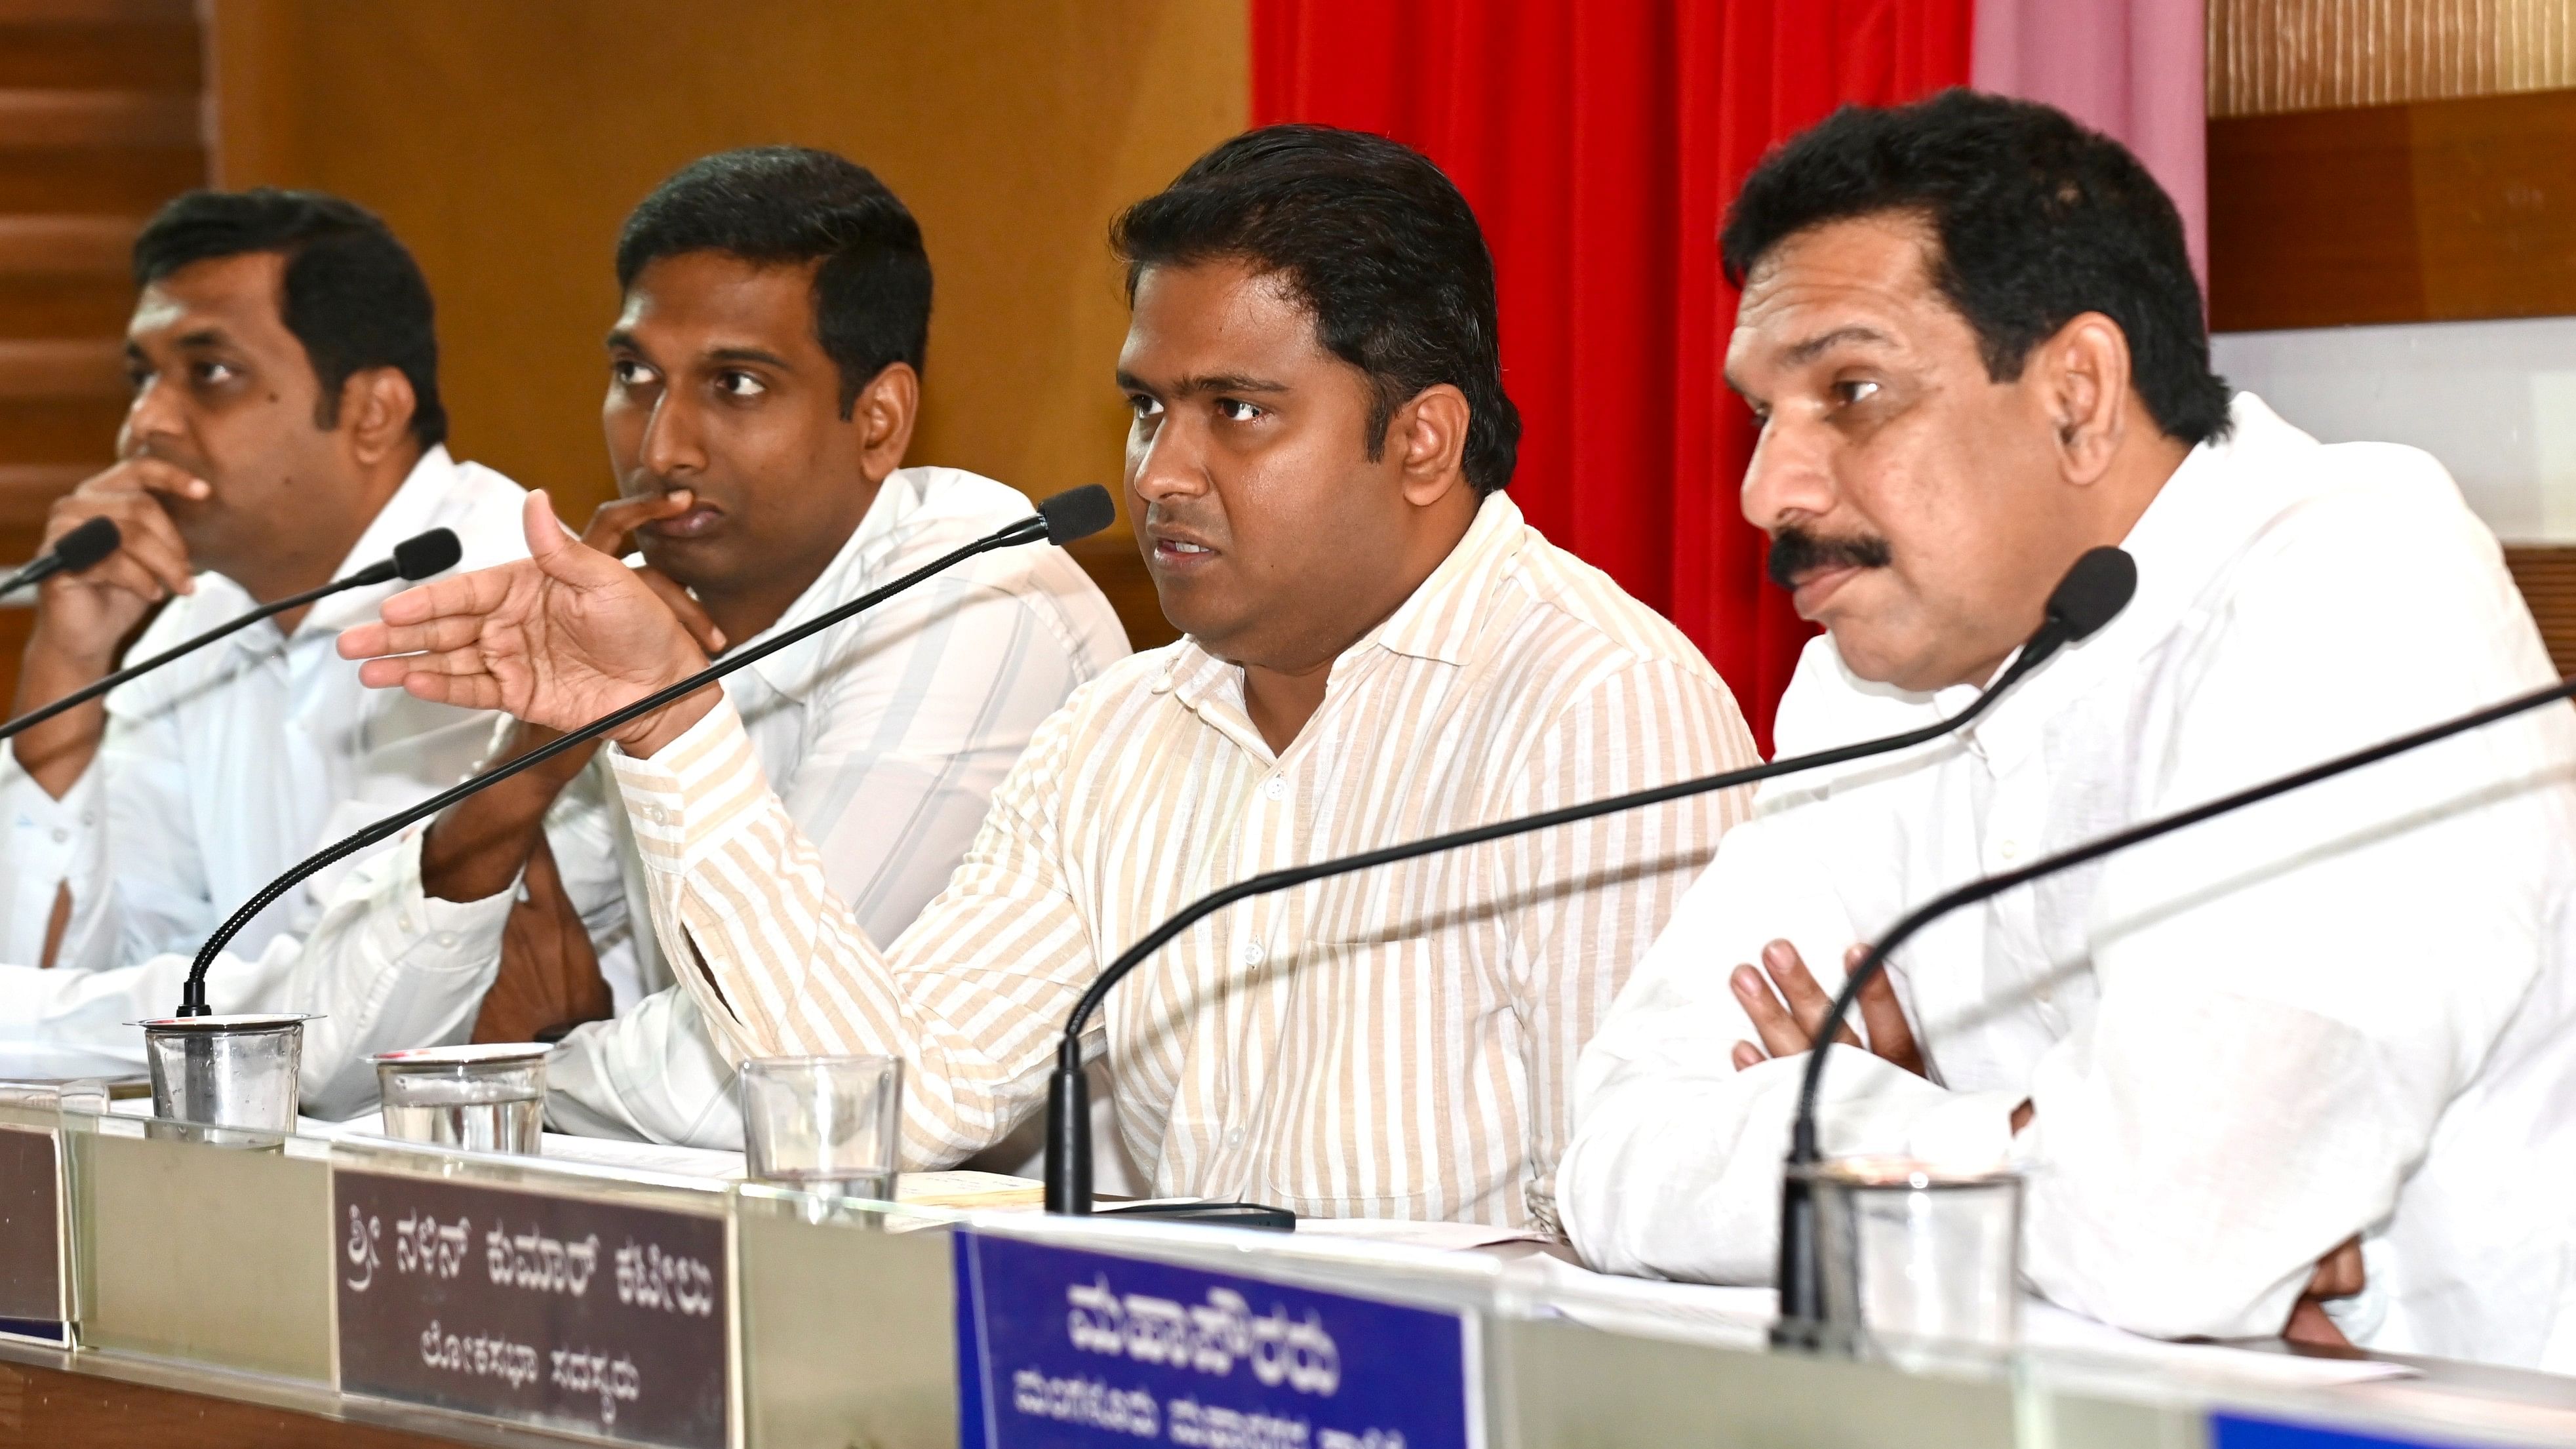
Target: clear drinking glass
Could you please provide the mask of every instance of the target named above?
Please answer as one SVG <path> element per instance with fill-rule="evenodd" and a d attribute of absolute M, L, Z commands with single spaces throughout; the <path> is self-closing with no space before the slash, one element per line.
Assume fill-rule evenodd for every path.
<path fill-rule="evenodd" d="M 138 1023 L 144 1030 L 156 1122 L 146 1129 L 153 1136 L 174 1136 L 221 1146 L 270 1147 L 295 1129 L 299 1096 L 300 1052 L 305 1015 L 238 1014 L 156 1019 Z"/>
<path fill-rule="evenodd" d="M 894 1201 L 900 1135 L 903 1061 L 895 1056 L 853 1055 L 750 1059 L 741 1065 L 739 1083 L 749 1176 L 819 1196 Z"/>
<path fill-rule="evenodd" d="M 1862 1158 L 1830 1162 L 1813 1170 L 1826 1325 L 1864 1354 L 1906 1361 L 1939 1356 L 1944 1349 L 2002 1350 L 2016 1342 L 2019 1324 L 2018 1255 L 2023 1181 L 2009 1169 L 1962 1173 L 1910 1159 Z"/>
<path fill-rule="evenodd" d="M 379 1077 L 385 1135 L 396 1139 L 472 1150 L 523 1155 L 541 1155 L 547 1059 L 553 1048 L 541 1043 L 463 1045 L 387 1052 L 370 1057 Z"/>

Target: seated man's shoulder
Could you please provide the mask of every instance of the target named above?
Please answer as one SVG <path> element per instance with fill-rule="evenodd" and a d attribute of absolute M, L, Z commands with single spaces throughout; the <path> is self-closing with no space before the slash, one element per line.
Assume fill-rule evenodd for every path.
<path fill-rule="evenodd" d="M 2322 443 L 2245 399 L 2238 408 L 2238 428 L 2231 450 L 2246 471 L 2234 484 L 2255 489 L 2257 506 L 2272 509 L 2270 526 L 2260 531 L 2264 541 L 2280 547 L 2318 546 L 2383 551 L 2461 550 L 2483 557 L 2500 557 L 2491 534 L 2470 509 L 2452 476 L 2432 454 L 2410 445 L 2368 441 Z"/>
<path fill-rule="evenodd" d="M 1033 543 L 994 550 L 962 563 L 958 576 L 1031 605 L 1071 653 L 1095 668 L 1128 652 L 1126 635 L 1105 595 L 1077 561 L 1062 548 Z M 1014 487 L 968 470 L 941 466 L 899 468 L 883 487 L 903 490 L 895 499 L 896 555 L 915 565 L 1028 519 L 1036 509 L 1031 499 Z"/>
<path fill-rule="evenodd" d="M 1690 677 L 1723 688 L 1723 683 L 1696 645 L 1668 619 L 1626 591 L 1610 574 L 1554 544 L 1531 528 L 1503 574 L 1482 631 L 1492 651 L 1591 658 L 1599 669 L 1613 670 L 1641 665 L 1668 665 Z"/>

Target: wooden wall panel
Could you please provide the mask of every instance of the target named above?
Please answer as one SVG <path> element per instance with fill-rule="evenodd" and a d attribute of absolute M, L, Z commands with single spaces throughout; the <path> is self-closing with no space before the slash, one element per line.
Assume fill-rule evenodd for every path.
<path fill-rule="evenodd" d="M 2207 74 L 2209 115 L 2226 116 L 2484 95 L 2576 85 L 2576 0 L 2209 0 Z"/>
<path fill-rule="evenodd" d="M 2510 546 L 2505 550 L 2507 563 L 2529 604 L 2557 671 L 2561 676 L 2576 675 L 2576 546 Z"/>
<path fill-rule="evenodd" d="M 2218 119 L 2209 124 L 2210 299 L 2213 327 L 2223 331 L 2576 313 L 2576 89 L 2467 99 Z"/>
<path fill-rule="evenodd" d="M 1104 232 L 1117 207 L 1156 188 L 1246 118 L 1248 67 L 1244 0 L 955 0 L 853 5 L 843 0 L 776 0 L 760 6 L 637 5 L 628 0 L 211 0 L 218 170 L 226 185 L 291 184 L 335 189 L 381 211 L 414 247 L 439 296 L 446 391 L 459 452 L 582 500 L 611 491 L 596 416 L 605 377 L 601 340 L 616 308 L 610 249 L 624 213 L 669 170 L 710 149 L 790 141 L 836 149 L 876 169 L 921 217 L 938 277 L 923 423 L 911 460 L 971 467 L 1038 495 L 1119 477 L 1126 413 L 1110 379 L 1126 316 Z M 1157 611 L 1137 606 L 1144 574 L 1132 551 L 1101 547 L 1081 555 L 1111 588 L 1140 644 L 1171 637 Z"/>

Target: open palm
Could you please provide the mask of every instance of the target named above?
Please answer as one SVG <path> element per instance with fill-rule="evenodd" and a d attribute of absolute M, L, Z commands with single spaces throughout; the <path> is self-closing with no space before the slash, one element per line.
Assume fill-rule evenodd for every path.
<path fill-rule="evenodd" d="M 387 599 L 378 622 L 344 631 L 337 644 L 343 657 L 363 660 L 360 679 L 373 688 L 399 687 L 418 698 L 478 709 L 498 709 L 532 723 L 569 731 L 703 669 L 707 659 L 669 606 L 619 560 L 568 537 L 543 490 L 530 494 L 523 513 L 530 558 L 425 584 Z M 654 733 L 649 717 L 613 733 L 631 743 Z"/>

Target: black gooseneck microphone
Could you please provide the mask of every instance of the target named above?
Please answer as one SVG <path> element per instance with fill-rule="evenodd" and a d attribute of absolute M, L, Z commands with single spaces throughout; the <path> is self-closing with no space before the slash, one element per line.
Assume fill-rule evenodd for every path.
<path fill-rule="evenodd" d="M 877 589 L 838 606 L 762 644 L 731 653 L 700 672 L 492 768 L 418 804 L 368 826 L 314 854 L 262 888 L 218 927 L 196 955 L 183 988 L 179 1017 L 208 1016 L 205 977 L 225 946 L 259 913 L 311 875 L 513 775 L 707 687 L 735 671 L 846 620 L 970 557 L 1006 547 L 1042 541 L 1059 546 L 1100 531 L 1115 520 L 1115 504 L 1106 488 L 1088 485 L 1049 497 L 1038 505 L 1036 514 L 961 547 Z"/>
<path fill-rule="evenodd" d="M 2081 555 L 2046 601 L 2044 621 L 1998 678 L 1957 714 L 1902 734 L 1622 795 L 1253 877 L 1203 896 L 1155 928 L 1109 964 L 1086 989 L 1068 1016 L 1049 1084 L 1044 1171 L 1047 1212 L 1077 1216 L 1093 1211 L 1089 1097 L 1080 1040 L 1084 1026 L 1116 983 L 1198 920 L 1240 900 L 1339 875 L 1533 831 L 1878 755 L 1931 741 L 1971 723 L 2008 689 L 2064 647 L 2089 637 L 2126 606 L 2136 587 L 2135 562 L 2120 548 L 2104 546 Z M 1172 1214 L 1271 1226 L 1284 1213 L 1241 1203 L 1185 1208 Z"/>
<path fill-rule="evenodd" d="M 1863 987 L 1882 970 L 1892 953 L 1934 920 L 2022 885 L 2257 803 L 2559 701 L 2576 698 L 2576 677 L 2245 789 L 2183 811 L 2141 823 L 2006 872 L 1979 878 L 1936 898 L 1898 921 L 1850 972 L 1831 1004 L 1814 1039 L 1832 1043 Z M 1779 1314 L 1770 1335 L 1777 1346 L 1815 1348 L 1828 1345 L 1820 1244 L 1810 1172 L 1821 1162 L 1815 1111 L 1828 1051 L 1811 1049 L 1802 1076 L 1784 1175 L 1778 1276 Z"/>
<path fill-rule="evenodd" d="M 397 544 L 391 557 L 343 578 L 261 606 L 47 704 L 0 725 L 0 739 L 6 739 L 261 620 L 337 593 L 399 579 L 413 582 L 448 570 L 462 558 L 462 544 L 453 530 L 438 527 Z"/>
<path fill-rule="evenodd" d="M 0 582 L 0 596 L 37 584 L 59 572 L 82 572 L 100 562 L 116 551 L 122 541 L 120 531 L 112 519 L 97 515 L 66 532 L 49 552 Z"/>

